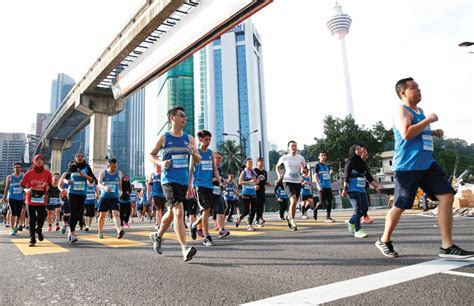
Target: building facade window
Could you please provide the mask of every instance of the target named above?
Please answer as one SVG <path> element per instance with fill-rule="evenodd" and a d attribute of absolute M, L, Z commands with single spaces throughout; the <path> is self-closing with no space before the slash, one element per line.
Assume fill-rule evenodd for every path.
<path fill-rule="evenodd" d="M 239 123 L 240 131 L 241 135 L 247 135 L 250 131 L 250 126 L 248 98 L 247 70 L 246 57 L 246 49 L 245 45 L 240 45 L 236 47 L 237 63 L 237 70 L 238 90 L 239 112 Z M 250 141 L 247 140 L 245 145 L 246 149 L 246 155 L 250 156 L 251 149 L 250 145 Z"/>
<path fill-rule="evenodd" d="M 214 74 L 215 96 L 215 113 L 216 135 L 214 135 L 218 149 L 224 141 L 224 135 L 223 137 L 224 129 L 224 120 L 223 97 L 223 93 L 222 70 L 222 58 L 220 49 L 216 49 L 214 52 Z"/>

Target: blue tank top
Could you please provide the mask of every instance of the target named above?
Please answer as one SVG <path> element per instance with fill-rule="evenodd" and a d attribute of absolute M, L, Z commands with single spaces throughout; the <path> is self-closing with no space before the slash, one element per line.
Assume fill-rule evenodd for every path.
<path fill-rule="evenodd" d="M 365 175 L 367 173 L 361 173 L 353 169 L 349 177 L 349 181 L 348 192 L 354 192 L 365 193 L 366 191 L 365 186 L 366 188 L 366 183 L 367 181 Z"/>
<path fill-rule="evenodd" d="M 286 192 L 283 188 L 279 187 L 278 187 L 276 192 L 277 192 L 276 196 L 281 199 L 286 200 L 288 199 L 288 196 Z"/>
<path fill-rule="evenodd" d="M 201 163 L 196 165 L 194 170 L 193 185 L 196 187 L 203 187 L 213 189 L 213 164 L 212 151 L 209 149 L 205 152 L 200 149 L 198 149 L 201 156 Z"/>
<path fill-rule="evenodd" d="M 131 194 L 130 192 L 130 201 L 134 203 L 136 202 L 136 192 L 132 192 Z"/>
<path fill-rule="evenodd" d="M 161 182 L 162 182 L 161 175 L 162 174 L 154 173 L 152 175 L 152 185 L 151 196 L 157 196 L 162 197 L 164 196 L 162 187 Z"/>
<path fill-rule="evenodd" d="M 429 169 L 429 168 L 434 161 L 433 156 L 433 139 L 429 124 L 421 134 L 409 140 L 404 140 L 398 130 L 394 127 L 393 129 L 395 141 L 395 148 L 393 160 L 393 170 L 396 171 L 425 170 Z M 420 114 L 418 114 L 407 106 L 403 105 L 412 115 L 413 117 L 411 124 L 415 124 L 425 119 L 426 117 L 420 108 Z"/>
<path fill-rule="evenodd" d="M 309 196 L 312 195 L 311 185 L 309 184 L 305 184 L 307 185 L 301 186 L 303 187 L 301 191 L 301 195 L 305 196 Z M 307 177 L 301 176 L 302 180 L 308 182 L 310 182 L 310 177 Z"/>
<path fill-rule="evenodd" d="M 171 160 L 171 164 L 168 169 L 163 167 L 162 174 L 162 184 L 175 183 L 187 186 L 189 178 L 189 151 L 187 147 L 189 144 L 189 136 L 186 132 L 180 137 L 176 137 L 172 135 L 168 131 L 165 134 L 165 142 L 163 148 L 163 160 Z"/>
<path fill-rule="evenodd" d="M 330 189 L 331 187 L 331 183 L 330 168 L 328 165 L 324 164 L 318 162 L 317 165 L 319 165 L 319 169 L 318 173 L 317 173 L 320 186 L 324 189 Z"/>
<path fill-rule="evenodd" d="M 70 180 L 74 182 L 73 183 L 72 185 L 68 187 L 68 193 L 83 195 L 86 195 L 87 191 L 86 190 L 87 180 L 81 176 L 78 172 L 73 172 L 75 173 L 71 173 L 71 175 Z M 84 169 L 81 169 L 85 174 L 90 175 L 88 172 L 88 167 L 86 166 L 85 165 Z"/>
<path fill-rule="evenodd" d="M 242 190 L 242 194 L 248 196 L 256 196 L 256 188 L 255 184 L 243 184 Z M 252 170 L 250 175 L 248 175 L 246 169 L 242 172 L 244 172 L 243 179 L 243 181 L 249 181 L 253 180 L 256 176 L 257 175 Z"/>
<path fill-rule="evenodd" d="M 236 200 L 235 189 L 235 183 L 233 182 L 229 182 L 226 186 L 225 190 L 224 199 L 227 201 L 232 201 Z"/>
<path fill-rule="evenodd" d="M 96 202 L 96 186 L 95 181 L 92 186 L 88 186 L 90 185 L 86 183 L 86 199 L 84 203 L 85 204 L 90 204 L 88 205 L 95 204 Z"/>
<path fill-rule="evenodd" d="M 106 192 L 106 190 L 102 189 L 101 192 L 101 197 L 104 198 L 119 198 L 119 172 L 118 170 L 112 175 L 106 170 L 105 169 L 104 174 L 103 184 L 111 188 L 111 192 Z"/>
<path fill-rule="evenodd" d="M 8 191 L 8 199 L 12 199 L 21 201 L 24 200 L 23 192 L 23 188 L 21 187 L 20 183 L 23 178 L 24 174 L 22 172 L 17 178 L 13 173 L 10 177 L 10 183 Z"/>

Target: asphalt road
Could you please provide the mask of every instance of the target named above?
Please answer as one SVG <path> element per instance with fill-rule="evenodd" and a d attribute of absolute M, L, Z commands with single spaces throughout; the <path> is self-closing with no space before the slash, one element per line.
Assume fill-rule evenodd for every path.
<path fill-rule="evenodd" d="M 4 226 L 0 227 L 0 256 L 1 260 L 0 305 L 72 303 L 91 304 L 139 304 L 236 305 L 260 300 L 309 288 L 313 288 L 359 278 L 431 261 L 438 260 L 439 234 L 436 218 L 407 215 L 403 217 L 393 238 L 395 248 L 402 256 L 392 259 L 383 257 L 375 247 L 374 242 L 382 234 L 384 210 L 369 211 L 375 219 L 374 223 L 363 227 L 370 236 L 365 239 L 357 239 L 350 236 L 343 222 L 351 211 L 340 211 L 335 213 L 337 223 L 328 225 L 322 221 L 298 220 L 299 231 L 290 232 L 283 221 L 276 221 L 277 214 L 266 214 L 267 224 L 250 235 L 242 224 L 238 231 L 230 225 L 231 237 L 223 239 L 215 239 L 216 247 L 204 247 L 199 240 L 189 243 L 199 250 L 192 262 L 183 263 L 179 245 L 174 239 L 166 239 L 161 256 L 153 252 L 147 233 L 152 230 L 153 225 L 148 223 L 136 223 L 127 231 L 123 241 L 111 238 L 101 242 L 94 239 L 96 231 L 89 233 L 81 232 L 82 237 L 76 245 L 70 245 L 65 237 L 58 232 L 46 232 L 45 236 L 51 246 L 38 245 L 35 249 L 47 254 L 26 255 L 27 232 L 23 232 L 13 240 Z M 474 260 L 464 266 L 453 270 L 468 274 L 460 275 L 438 273 L 355 295 L 339 298 L 345 289 L 337 291 L 328 304 L 443 304 L 472 305 L 474 282 Z M 455 218 L 454 238 L 457 244 L 466 249 L 474 250 L 474 218 Z M 312 300 L 298 300 L 298 292 L 290 303 L 300 304 L 305 303 L 313 304 Z M 111 237 L 115 232 L 108 222 L 106 234 Z M 376 277 L 366 282 L 377 283 L 381 279 Z"/>

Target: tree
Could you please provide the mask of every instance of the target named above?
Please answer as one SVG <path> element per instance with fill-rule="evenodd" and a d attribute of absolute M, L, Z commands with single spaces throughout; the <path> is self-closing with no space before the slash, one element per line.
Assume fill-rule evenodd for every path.
<path fill-rule="evenodd" d="M 474 144 L 469 144 L 465 141 L 460 139 L 444 139 L 434 138 L 434 158 L 445 172 L 448 177 L 452 175 L 459 176 L 464 170 L 468 170 L 472 173 L 474 173 Z"/>
<path fill-rule="evenodd" d="M 270 151 L 269 152 L 269 164 L 270 170 L 273 170 L 274 167 L 277 163 L 281 155 L 279 152 L 272 150 Z"/>
<path fill-rule="evenodd" d="M 225 175 L 232 174 L 237 175 L 239 172 L 242 164 L 243 164 L 240 150 L 240 146 L 238 146 L 234 140 L 226 140 L 220 147 L 220 151 L 222 155 L 222 164 L 221 164 L 224 174 Z"/>

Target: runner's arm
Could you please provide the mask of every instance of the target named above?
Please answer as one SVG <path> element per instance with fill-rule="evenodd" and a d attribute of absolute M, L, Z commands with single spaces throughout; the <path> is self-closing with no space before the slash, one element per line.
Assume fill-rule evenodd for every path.
<path fill-rule="evenodd" d="M 400 133 L 403 139 L 409 140 L 417 136 L 422 133 L 425 128 L 431 123 L 435 121 L 434 118 L 427 118 L 415 124 L 411 124 L 412 119 L 412 115 L 401 105 L 398 112 L 396 112 L 395 117 L 394 123 L 396 127 Z"/>
<path fill-rule="evenodd" d="M 10 186 L 11 175 L 8 175 L 6 178 L 6 182 L 5 186 L 4 193 L 2 200 L 2 202 L 6 202 L 7 197 L 9 188 Z"/>
<path fill-rule="evenodd" d="M 161 135 L 158 140 L 151 152 L 149 154 L 149 159 L 153 164 L 157 164 L 162 166 L 163 167 L 167 168 L 168 167 L 170 162 L 168 161 L 164 161 L 160 160 L 157 156 L 158 152 L 163 148 L 165 140 L 165 135 Z"/>

